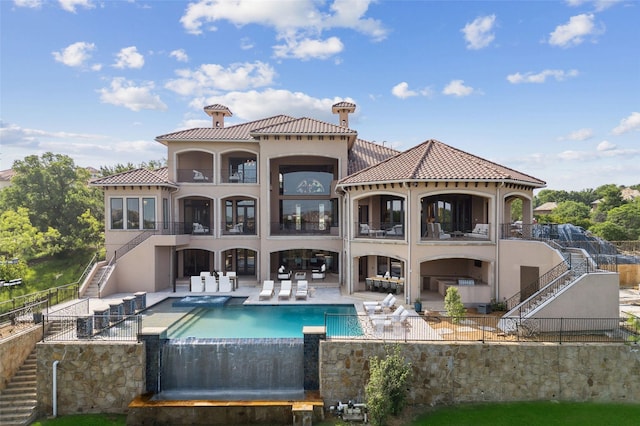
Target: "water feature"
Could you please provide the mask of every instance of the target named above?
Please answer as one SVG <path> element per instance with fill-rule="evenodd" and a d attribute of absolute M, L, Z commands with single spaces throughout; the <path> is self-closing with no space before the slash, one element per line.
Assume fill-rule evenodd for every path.
<path fill-rule="evenodd" d="M 304 363 L 303 339 L 214 339 L 188 338 L 170 340 L 163 346 L 160 385 L 161 392 L 153 399 L 188 400 L 196 399 L 217 400 L 286 400 L 304 398 Z"/>

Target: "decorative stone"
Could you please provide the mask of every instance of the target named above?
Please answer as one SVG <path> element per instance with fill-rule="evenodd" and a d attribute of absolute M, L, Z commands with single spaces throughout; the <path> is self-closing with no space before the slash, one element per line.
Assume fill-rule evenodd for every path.
<path fill-rule="evenodd" d="M 136 310 L 139 311 L 146 309 L 146 297 L 147 293 L 145 292 L 136 292 L 135 294 L 134 292 Z"/>
<path fill-rule="evenodd" d="M 110 308 L 110 319 L 112 323 L 116 322 L 121 320 L 124 312 L 123 306 L 123 302 L 118 302 L 120 303 L 115 303 L 109 304 Z"/>
<path fill-rule="evenodd" d="M 136 302 L 135 304 L 136 298 L 133 296 L 129 296 L 124 298 L 123 297 L 123 301 L 124 315 L 131 315 L 135 313 L 136 309 Z"/>
<path fill-rule="evenodd" d="M 110 316 L 109 314 L 111 309 L 107 308 L 103 308 L 99 309 L 94 309 L 94 328 L 97 330 L 103 330 L 109 326 Z"/>

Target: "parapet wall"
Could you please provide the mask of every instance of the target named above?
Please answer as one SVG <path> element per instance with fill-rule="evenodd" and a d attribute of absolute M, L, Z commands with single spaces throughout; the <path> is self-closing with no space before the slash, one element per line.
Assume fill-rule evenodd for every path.
<path fill-rule="evenodd" d="M 412 343 L 399 343 L 406 361 L 411 363 L 413 372 L 409 384 L 408 403 L 433 406 L 473 402 L 498 402 L 548 400 L 640 403 L 640 346 L 618 344 L 479 343 Z M 385 355 L 384 345 L 379 342 L 365 342 L 323 341 L 320 350 L 320 391 L 326 405 L 333 405 L 337 401 L 362 400 L 369 373 L 369 357 Z"/>
<path fill-rule="evenodd" d="M 53 411 L 52 399 L 53 381 L 53 362 L 57 360 L 57 415 L 66 415 L 82 413 L 126 413 L 129 403 L 145 390 L 145 356 L 144 345 L 140 343 L 104 342 L 85 342 L 41 343 L 37 344 L 37 407 L 40 415 L 51 415 Z"/>

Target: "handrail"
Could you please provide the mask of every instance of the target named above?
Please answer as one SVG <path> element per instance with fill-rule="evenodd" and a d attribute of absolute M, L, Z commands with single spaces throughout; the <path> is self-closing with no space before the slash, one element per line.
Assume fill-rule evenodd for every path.
<path fill-rule="evenodd" d="M 567 272 L 571 267 L 570 261 L 564 260 L 563 261 L 549 270 L 519 292 L 505 301 L 507 311 L 510 311 L 522 302 L 521 297 L 522 293 L 532 295 Z"/>

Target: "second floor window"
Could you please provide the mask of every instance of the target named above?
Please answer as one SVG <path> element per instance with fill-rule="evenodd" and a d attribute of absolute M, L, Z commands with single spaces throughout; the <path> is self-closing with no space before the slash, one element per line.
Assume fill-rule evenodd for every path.
<path fill-rule="evenodd" d="M 152 229 L 156 229 L 156 217 L 155 198 L 147 197 L 131 197 L 123 198 L 115 197 L 110 199 L 110 229 L 115 230 L 129 230 Z M 124 207 L 126 203 L 126 210 Z"/>

